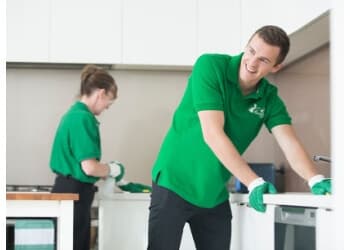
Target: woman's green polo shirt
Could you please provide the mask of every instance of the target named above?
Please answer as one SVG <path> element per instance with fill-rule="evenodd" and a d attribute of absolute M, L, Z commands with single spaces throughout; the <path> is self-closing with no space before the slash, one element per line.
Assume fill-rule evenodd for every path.
<path fill-rule="evenodd" d="M 53 172 L 66 176 L 70 175 L 75 179 L 87 183 L 95 183 L 99 178 L 97 177 L 89 176 L 84 173 L 81 167 L 81 161 L 88 159 L 95 159 L 99 161 L 101 157 L 101 152 L 99 128 L 99 123 L 95 117 L 84 103 L 78 101 L 72 106 L 62 118 L 56 132 L 52 148 L 50 166 Z"/>
<path fill-rule="evenodd" d="M 257 135 L 264 123 L 270 132 L 274 126 L 281 124 L 291 124 L 291 119 L 282 100 L 278 96 L 276 87 L 263 78 L 259 83 L 256 91 L 246 96 L 242 95 L 238 80 L 238 74 L 242 54 L 233 57 L 228 55 L 210 54 L 200 56 L 195 64 L 183 97 L 174 114 L 171 126 L 161 146 L 159 154 L 152 171 L 152 180 L 160 185 L 173 191 L 187 201 L 199 207 L 210 208 L 215 206 L 228 199 L 228 192 L 226 186 L 231 174 L 221 163 L 204 141 L 198 115 L 199 110 L 220 110 L 224 112 L 225 118 L 224 130 L 241 155 Z"/>

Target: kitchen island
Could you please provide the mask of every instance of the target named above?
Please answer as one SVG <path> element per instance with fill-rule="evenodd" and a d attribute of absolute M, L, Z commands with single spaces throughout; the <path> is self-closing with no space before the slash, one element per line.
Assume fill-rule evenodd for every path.
<path fill-rule="evenodd" d="M 26 218 L 30 217 L 35 218 L 57 218 L 57 250 L 73 250 L 73 211 L 74 201 L 79 199 L 79 194 L 64 193 L 32 192 L 6 192 L 6 217 L 11 218 Z"/>
<path fill-rule="evenodd" d="M 317 209 L 317 229 L 316 235 L 317 239 L 317 250 L 327 249 L 328 245 L 326 236 L 331 227 L 326 226 L 331 222 L 332 198 L 330 195 L 325 196 L 313 195 L 310 193 L 290 193 L 268 194 L 264 194 L 264 200 L 267 205 L 267 209 L 266 213 L 261 213 L 257 212 L 248 206 L 248 194 L 234 193 L 230 195 L 230 201 L 233 215 L 232 224 L 232 232 L 231 249 L 253 250 L 274 250 L 274 236 L 275 208 L 281 206 L 304 207 Z M 150 194 L 144 193 L 132 193 L 123 192 L 111 194 L 106 197 L 100 197 L 97 195 L 99 210 L 99 250 L 111 250 L 117 248 L 121 250 L 136 249 L 147 249 L 147 243 L 148 219 L 150 200 Z M 186 224 L 183 235 L 180 250 L 191 250 L 195 249 L 194 243 L 190 231 L 189 226 Z M 253 233 L 256 240 L 250 240 Z"/>
<path fill-rule="evenodd" d="M 230 198 L 233 216 L 232 225 L 232 241 L 231 249 L 254 250 L 295 249 L 305 249 L 304 246 L 307 245 L 307 249 L 326 250 L 332 249 L 331 242 L 328 238 L 332 230 L 332 219 L 334 215 L 333 208 L 333 197 L 330 195 L 314 195 L 308 192 L 290 193 L 266 194 L 263 197 L 266 206 L 266 213 L 261 213 L 256 211 L 249 206 L 249 194 L 232 194 Z M 296 238 L 302 231 L 310 233 L 303 235 L 302 240 Z M 304 242 L 302 247 L 298 248 L 297 244 L 302 244 L 299 242 Z M 254 240 L 251 239 L 254 234 Z"/>
<path fill-rule="evenodd" d="M 285 192 L 287 193 L 268 194 L 264 194 L 263 199 L 264 199 L 264 203 L 268 204 L 277 205 L 295 206 L 306 207 L 314 207 L 328 209 L 332 209 L 332 195 L 314 195 L 308 192 Z M 248 203 L 248 194 L 235 193 L 230 195 L 231 203 Z"/>

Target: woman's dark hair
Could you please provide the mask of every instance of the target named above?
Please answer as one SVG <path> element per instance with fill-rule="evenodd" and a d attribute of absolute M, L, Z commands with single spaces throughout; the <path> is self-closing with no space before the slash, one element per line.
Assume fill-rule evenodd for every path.
<path fill-rule="evenodd" d="M 290 43 L 289 38 L 285 31 L 279 27 L 271 25 L 267 25 L 262 27 L 255 32 L 251 37 L 249 41 L 256 35 L 263 39 L 266 43 L 270 45 L 279 47 L 280 51 L 279 55 L 277 59 L 276 65 L 282 63 L 289 51 Z"/>
<path fill-rule="evenodd" d="M 94 65 L 86 65 L 82 70 L 81 74 L 81 78 L 80 95 L 81 96 L 85 95 L 90 96 L 94 90 L 99 89 L 104 89 L 107 93 L 111 93 L 113 94 L 113 98 L 116 98 L 117 94 L 117 86 L 114 79 L 108 72 L 101 68 Z"/>

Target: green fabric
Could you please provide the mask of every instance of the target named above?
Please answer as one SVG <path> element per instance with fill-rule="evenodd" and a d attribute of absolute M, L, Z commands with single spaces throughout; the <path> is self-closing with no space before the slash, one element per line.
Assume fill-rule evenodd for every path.
<path fill-rule="evenodd" d="M 81 161 L 88 159 L 95 159 L 99 161 L 101 157 L 101 152 L 99 128 L 99 123 L 95 117 L 84 103 L 80 102 L 76 102 L 62 118 L 58 127 L 56 133 L 52 148 L 50 164 L 51 169 L 56 173 L 59 173 L 66 176 L 70 174 L 73 178 L 83 182 L 90 183 L 94 183 L 100 178 L 86 175 L 81 168 Z"/>
<path fill-rule="evenodd" d="M 55 245 L 53 244 L 32 244 L 30 245 L 15 245 L 15 250 L 53 250 L 55 249 Z"/>
<path fill-rule="evenodd" d="M 263 201 L 263 194 L 266 193 L 270 193 L 274 194 L 278 192 L 277 191 L 273 184 L 269 183 L 270 182 L 266 182 L 256 187 L 250 192 L 249 197 L 249 203 L 252 208 L 259 212 L 265 212 L 266 210 L 266 206 Z"/>
<path fill-rule="evenodd" d="M 121 190 L 133 193 L 150 193 L 152 190 L 153 189 L 149 186 L 143 184 L 130 182 L 131 183 L 129 183 L 125 185 L 118 185 L 118 186 Z"/>
<path fill-rule="evenodd" d="M 225 185 L 231 176 L 230 172 L 224 167 L 204 141 L 197 111 L 206 110 L 219 110 L 224 112 L 225 116 L 224 130 L 241 155 L 257 135 L 264 123 L 270 131 L 272 127 L 281 124 L 290 124 L 291 120 L 285 107 L 277 92 L 277 88 L 269 83 L 266 79 L 262 79 L 256 91 L 246 96 L 242 95 L 238 80 L 239 67 L 242 55 L 235 56 L 212 54 L 207 54 L 200 57 L 195 64 L 183 97 L 174 114 L 172 122 L 163 142 L 157 159 L 152 170 L 152 180 L 158 184 L 173 191 L 189 202 L 200 207 L 208 208 L 213 207 L 228 199 L 228 192 Z"/>
<path fill-rule="evenodd" d="M 311 191 L 313 194 L 318 195 L 331 194 L 331 179 L 329 179 L 327 178 L 317 183 L 312 186 Z"/>
<path fill-rule="evenodd" d="M 16 219 L 15 224 L 15 228 L 18 229 L 52 229 L 54 228 L 54 224 L 52 220 L 38 219 Z"/>

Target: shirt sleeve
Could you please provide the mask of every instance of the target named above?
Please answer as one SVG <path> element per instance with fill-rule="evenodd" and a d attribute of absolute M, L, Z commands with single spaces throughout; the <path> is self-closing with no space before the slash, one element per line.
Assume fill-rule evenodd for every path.
<path fill-rule="evenodd" d="M 291 118 L 284 103 L 277 93 L 277 88 L 271 95 L 269 102 L 268 115 L 266 119 L 265 120 L 265 125 L 270 133 L 271 133 L 272 128 L 278 125 L 287 124 L 291 124 L 292 122 Z"/>
<path fill-rule="evenodd" d="M 194 66 L 191 77 L 192 85 L 192 91 L 194 108 L 196 111 L 207 110 L 223 110 L 223 99 L 222 94 L 220 90 L 220 85 L 219 80 L 217 76 L 218 70 L 215 66 L 214 61 L 211 55 L 206 54 L 199 57 Z"/>
<path fill-rule="evenodd" d="M 78 115 L 72 122 L 70 132 L 70 146 L 73 153 L 76 159 L 80 162 L 86 159 L 95 159 L 100 160 L 101 154 L 100 143 L 99 128 L 96 120 L 91 117 L 87 115 Z"/>

